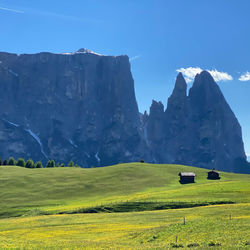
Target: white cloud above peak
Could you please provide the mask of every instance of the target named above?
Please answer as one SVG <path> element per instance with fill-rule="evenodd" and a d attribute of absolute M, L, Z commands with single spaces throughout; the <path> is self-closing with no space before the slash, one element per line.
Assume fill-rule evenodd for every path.
<path fill-rule="evenodd" d="M 187 68 L 183 68 L 177 69 L 177 72 L 181 72 L 184 76 L 184 77 L 188 84 L 189 83 L 193 81 L 197 73 L 198 74 L 200 73 L 204 70 L 199 67 L 189 67 Z M 215 81 L 226 81 L 233 80 L 233 77 L 227 73 L 225 72 L 221 72 L 215 69 L 211 70 L 205 70 L 207 71 L 211 74 Z"/>
<path fill-rule="evenodd" d="M 215 81 L 228 81 L 233 80 L 233 77 L 227 73 L 226 72 L 222 72 L 218 71 L 215 69 L 213 70 L 209 70 L 207 71 L 211 74 Z"/>
<path fill-rule="evenodd" d="M 245 72 L 247 73 L 242 74 L 239 78 L 238 80 L 243 81 L 250 81 L 250 72 Z"/>
<path fill-rule="evenodd" d="M 183 75 L 187 83 L 189 83 L 193 81 L 196 75 L 202 72 L 202 69 L 198 67 L 189 67 L 187 68 L 181 68 L 176 70 L 177 72 L 181 72 Z"/>

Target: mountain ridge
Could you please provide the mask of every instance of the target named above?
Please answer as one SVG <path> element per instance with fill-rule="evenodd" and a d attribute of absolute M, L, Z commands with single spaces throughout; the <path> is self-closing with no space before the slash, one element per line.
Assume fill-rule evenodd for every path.
<path fill-rule="evenodd" d="M 138 161 L 143 158 L 147 162 L 187 164 L 205 168 L 214 168 L 230 171 L 238 171 L 234 161 L 238 160 L 246 161 L 240 126 L 235 116 L 226 101 L 218 86 L 208 72 L 203 72 L 196 76 L 193 86 L 187 95 L 187 85 L 181 73 L 177 77 L 176 84 L 172 94 L 168 99 L 168 104 L 166 110 L 161 102 L 152 101 L 149 114 L 140 115 L 135 95 L 133 79 L 128 56 L 106 56 L 82 48 L 78 52 L 58 54 L 46 52 L 18 55 L 0 51 L 0 92 L 5 93 L 0 99 L 0 137 L 2 141 L 0 145 L 0 154 L 2 158 L 15 157 L 31 158 L 45 162 L 49 159 L 54 159 L 58 162 L 67 162 L 71 160 L 84 167 L 109 165 L 124 162 Z M 225 141 L 227 146 L 221 144 Z M 218 106 L 213 104 L 219 102 Z"/>

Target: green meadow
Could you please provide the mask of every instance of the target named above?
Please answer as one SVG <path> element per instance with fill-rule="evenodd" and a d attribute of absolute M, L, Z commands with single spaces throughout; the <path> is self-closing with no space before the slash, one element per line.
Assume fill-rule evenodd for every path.
<path fill-rule="evenodd" d="M 38 169 L 30 169 L 12 166 L 0 166 L 0 249 L 106 249 L 110 248 L 119 249 L 170 249 L 175 248 L 216 249 L 250 249 L 250 175 L 246 175 L 221 172 L 221 180 L 207 180 L 207 170 L 179 165 L 173 165 L 138 163 L 130 163 L 107 167 L 86 169 L 65 167 Z M 178 175 L 179 171 L 192 171 L 196 173 L 196 183 L 180 185 Z"/>

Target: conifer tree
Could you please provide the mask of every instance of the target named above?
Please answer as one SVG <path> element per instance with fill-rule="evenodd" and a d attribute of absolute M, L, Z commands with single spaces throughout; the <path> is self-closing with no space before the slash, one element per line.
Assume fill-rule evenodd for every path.
<path fill-rule="evenodd" d="M 13 157 L 10 157 L 8 163 L 8 165 L 12 166 L 16 165 L 16 162 Z"/>
<path fill-rule="evenodd" d="M 53 160 L 51 160 L 51 167 L 55 167 L 55 161 Z"/>
<path fill-rule="evenodd" d="M 43 166 L 41 162 L 42 161 L 38 161 L 37 163 L 36 161 L 35 168 L 43 168 Z"/>
<path fill-rule="evenodd" d="M 52 167 L 51 166 L 51 161 L 49 159 L 45 167 L 48 168 Z"/>
<path fill-rule="evenodd" d="M 55 161 L 53 160 L 49 160 L 46 165 L 46 168 L 51 168 L 55 167 Z"/>
<path fill-rule="evenodd" d="M 28 159 L 25 165 L 26 168 L 34 168 L 35 167 L 34 163 L 32 159 Z"/>
<path fill-rule="evenodd" d="M 72 160 L 68 163 L 68 167 L 74 167 L 74 162 Z"/>
<path fill-rule="evenodd" d="M 23 158 L 19 158 L 16 164 L 16 165 L 21 167 L 25 167 L 25 160 Z"/>

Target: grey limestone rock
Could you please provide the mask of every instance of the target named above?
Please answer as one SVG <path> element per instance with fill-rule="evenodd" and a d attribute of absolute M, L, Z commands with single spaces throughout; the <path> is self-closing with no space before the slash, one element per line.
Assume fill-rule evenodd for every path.
<path fill-rule="evenodd" d="M 192 86 L 187 97 L 187 86 L 185 80 L 181 74 L 177 75 L 176 83 L 172 94 L 168 100 L 167 109 L 159 115 L 159 112 L 152 107 L 150 114 L 151 120 L 149 119 L 147 127 L 147 134 L 154 135 L 149 138 L 150 145 L 157 145 L 152 147 L 152 150 L 156 156 L 158 161 L 179 164 L 183 164 L 205 168 L 215 168 L 220 170 L 237 172 L 242 171 L 237 163 L 240 159 L 241 163 L 246 160 L 240 124 L 226 101 L 219 87 L 208 72 L 204 71 L 196 76 Z M 157 128 L 158 132 L 152 131 L 155 129 L 154 124 L 162 124 Z"/>
<path fill-rule="evenodd" d="M 42 160 L 53 159 L 58 162 L 67 163 L 70 159 L 83 166 L 103 166 L 121 162 L 136 161 L 145 156 L 144 140 L 141 135 L 141 127 L 139 114 L 134 91 L 134 82 L 130 70 L 129 58 L 125 56 L 102 56 L 87 50 L 82 49 L 75 53 L 57 54 L 50 53 L 24 54 L 20 55 L 5 53 L 0 53 L 0 117 L 9 122 L 10 128 L 16 136 L 5 136 L 5 142 L 0 141 L 0 155 L 2 159 L 12 156 L 16 158 L 22 156 L 27 158 L 29 153 L 34 160 Z M 15 150 L 3 149 L 7 145 L 20 145 Z M 18 125 L 18 132 L 15 126 L 10 123 Z M 17 136 L 21 144 L 17 144 Z M 28 155 L 22 155 L 24 150 Z"/>
<path fill-rule="evenodd" d="M 49 159 L 66 163 L 71 160 L 84 167 L 109 165 L 121 162 L 137 161 L 143 159 L 147 162 L 184 164 L 207 168 L 213 168 L 229 171 L 244 171 L 234 163 L 246 161 L 240 125 L 211 75 L 205 71 L 197 75 L 192 87 L 187 96 L 187 85 L 182 75 L 178 74 L 172 95 L 169 97 L 166 110 L 161 102 L 153 101 L 149 113 L 139 114 L 134 89 L 134 82 L 131 74 L 128 56 L 104 56 L 85 49 L 81 49 L 73 53 L 55 54 L 46 52 L 35 54 L 15 54 L 0 52 L 0 158 L 5 159 L 15 157 L 31 158 L 35 161 L 41 160 L 45 163 Z"/>

